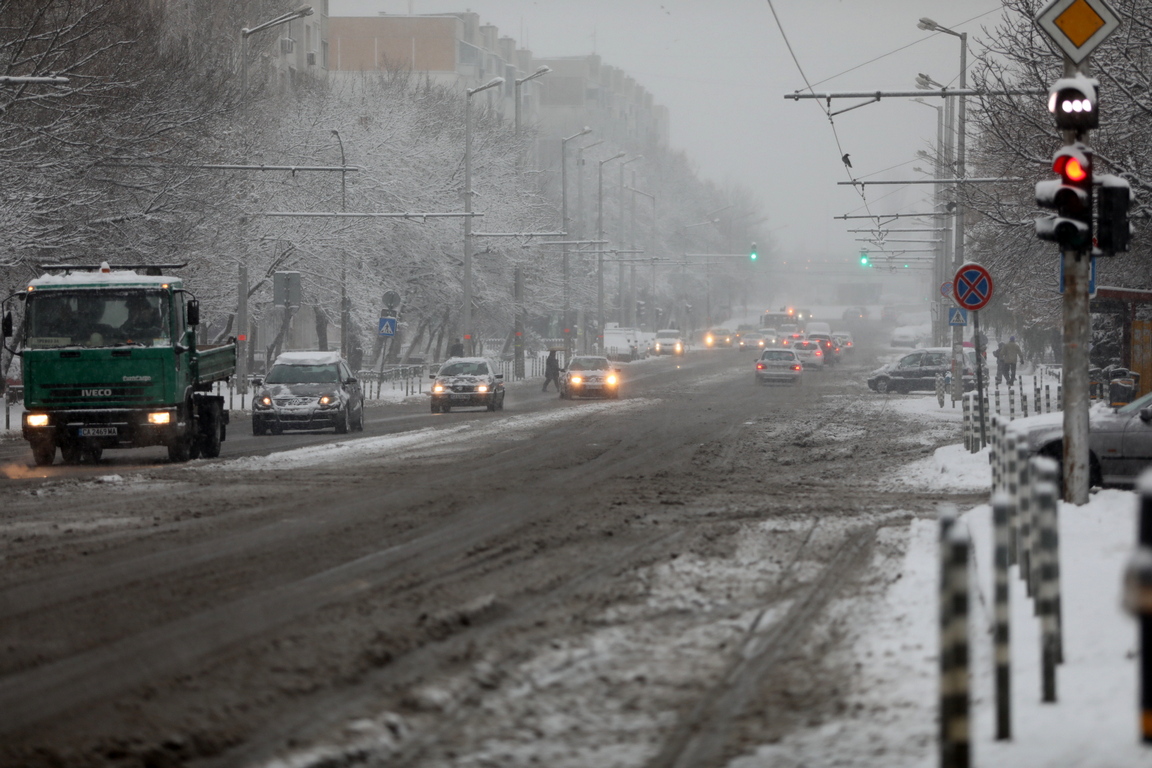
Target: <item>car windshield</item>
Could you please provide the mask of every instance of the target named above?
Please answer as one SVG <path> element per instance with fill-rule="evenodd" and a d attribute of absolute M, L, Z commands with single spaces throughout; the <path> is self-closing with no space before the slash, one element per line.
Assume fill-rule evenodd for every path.
<path fill-rule="evenodd" d="M 1143 408 L 1152 405 L 1152 392 L 1151 392 L 1117 409 L 1117 413 L 1125 414 L 1138 412 Z"/>
<path fill-rule="evenodd" d="M 328 364 L 306 365 L 278 364 L 273 366 L 265 381 L 270 384 L 323 384 L 339 382 L 339 374 L 337 364 Z"/>
<path fill-rule="evenodd" d="M 487 363 L 481 362 L 466 362 L 463 361 L 446 364 L 439 370 L 439 374 L 443 376 L 452 376 L 469 375 L 480 376 L 489 374 Z"/>
<path fill-rule="evenodd" d="M 607 370 L 609 366 L 606 358 L 590 357 L 585 357 L 581 358 L 574 358 L 568 366 L 569 370 L 574 371 L 592 371 Z"/>
<path fill-rule="evenodd" d="M 771 350 L 764 352 L 761 359 L 771 361 L 793 361 L 795 357 L 794 353 L 787 351 L 780 350 L 780 351 Z"/>
<path fill-rule="evenodd" d="M 141 290 L 78 290 L 34 292 L 28 295 L 26 347 L 30 349 L 46 349 L 70 346 L 102 347 L 131 345 L 152 346 L 170 346 L 170 335 L 167 302 L 163 301 L 160 293 Z"/>
<path fill-rule="evenodd" d="M 680 336 L 679 332 L 673 331 L 659 331 L 656 336 L 657 339 L 676 339 Z"/>

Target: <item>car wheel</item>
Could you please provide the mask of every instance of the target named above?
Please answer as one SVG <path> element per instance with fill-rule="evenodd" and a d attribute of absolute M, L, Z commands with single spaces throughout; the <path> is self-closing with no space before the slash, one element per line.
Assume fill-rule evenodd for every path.
<path fill-rule="evenodd" d="M 56 452 L 56 447 L 54 443 L 47 441 L 36 441 L 31 444 L 34 462 L 38 466 L 47 466 L 52 464 L 54 460 Z"/>
<path fill-rule="evenodd" d="M 489 412 L 495 412 L 497 403 L 494 392 L 490 397 L 486 407 Z"/>
<path fill-rule="evenodd" d="M 452 410 L 450 405 L 445 403 L 440 406 L 441 408 L 441 412 L 444 413 L 448 413 Z"/>
<path fill-rule="evenodd" d="M 433 401 L 431 404 L 430 409 L 432 414 L 437 414 L 441 412 L 441 406 L 437 403 Z"/>
<path fill-rule="evenodd" d="M 883 378 L 876 381 L 875 388 L 876 391 L 881 394 L 888 394 L 892 389 L 890 379 Z"/>
<path fill-rule="evenodd" d="M 252 422 L 252 434 L 255 436 L 264 436 L 267 432 L 267 428 L 263 421 L 263 420 L 253 417 Z"/>
<path fill-rule="evenodd" d="M 278 423 L 274 423 L 271 425 L 270 430 L 272 435 L 281 435 L 283 432 L 283 427 Z"/>
<path fill-rule="evenodd" d="M 347 406 L 342 412 L 335 425 L 335 433 L 340 434 L 344 434 L 348 433 L 351 420 L 350 413 Z"/>
<path fill-rule="evenodd" d="M 499 401 L 498 406 L 498 410 L 503 411 L 506 397 L 506 393 L 502 392 Z"/>

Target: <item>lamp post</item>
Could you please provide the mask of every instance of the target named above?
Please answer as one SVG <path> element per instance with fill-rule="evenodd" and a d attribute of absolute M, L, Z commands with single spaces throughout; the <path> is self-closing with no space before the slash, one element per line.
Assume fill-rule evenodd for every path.
<path fill-rule="evenodd" d="M 933 333 L 936 344 L 943 344 L 947 333 L 946 298 L 937 292 L 937 287 L 947 280 L 948 262 L 948 239 L 946 235 L 938 241 L 934 263 L 932 294 L 938 310 L 935 320 Z M 936 152 L 933 161 L 933 176 L 938 181 L 942 179 L 948 160 L 945 142 L 945 108 L 929 104 L 918 97 L 911 100 L 937 111 L 937 129 Z M 938 212 L 942 204 L 942 188 L 938 182 L 934 185 L 933 200 L 933 213 Z M 927 152 L 921 150 L 916 153 L 928 159 Z"/>
<path fill-rule="evenodd" d="M 965 176 L 966 149 L 965 122 L 965 97 L 960 95 L 958 105 L 956 143 L 956 166 L 955 177 L 958 181 L 956 198 L 953 258 L 955 268 L 965 261 L 964 239 L 965 219 L 965 208 L 960 186 Z M 917 26 L 923 30 L 939 32 L 958 37 L 961 44 L 959 88 L 962 92 L 966 87 L 967 45 L 967 33 L 961 33 L 942 26 L 927 17 L 920 19 Z M 956 325 L 953 329 L 953 368 L 957 371 L 963 370 L 963 328 Z M 953 377 L 953 402 L 960 400 L 963 394 L 963 382 L 961 376 L 957 375 Z M 981 365 L 979 343 L 977 339 L 977 365 Z"/>
<path fill-rule="evenodd" d="M 341 297 L 340 305 L 341 309 L 340 321 L 341 323 L 340 344 L 341 355 L 347 360 L 349 352 L 348 345 L 349 305 L 347 294 L 346 271 L 346 251 L 342 246 L 341 251 L 341 275 L 340 279 Z M 331 133 L 335 136 L 338 142 L 341 156 L 341 211 L 346 213 L 346 172 L 343 170 L 346 166 L 345 154 L 341 136 L 337 129 L 332 129 Z"/>
<path fill-rule="evenodd" d="M 242 109 L 246 114 L 247 106 L 247 75 L 248 37 L 259 31 L 290 22 L 296 19 L 305 17 L 313 14 L 313 8 L 309 6 L 301 6 L 300 8 L 250 28 L 244 28 L 240 30 L 242 47 L 241 58 L 241 103 Z"/>
<path fill-rule="evenodd" d="M 598 308 L 597 320 L 598 324 L 599 344 L 598 349 L 602 349 L 602 342 L 605 322 L 603 263 L 603 247 L 597 252 Z M 625 157 L 625 152 L 621 152 L 598 163 L 598 208 L 597 212 L 598 228 L 598 241 L 604 241 L 603 202 L 603 168 L 606 163 Z"/>
<path fill-rule="evenodd" d="M 630 190 L 634 195 L 639 194 L 650 199 L 652 204 L 652 216 L 651 231 L 648 252 L 653 255 L 652 266 L 652 294 L 649 301 L 649 307 L 646 318 L 651 326 L 651 330 L 656 331 L 652 309 L 655 301 L 655 253 L 657 236 L 656 209 L 656 195 L 632 187 Z M 635 208 L 633 204 L 633 230 L 635 223 Z M 633 290 L 635 293 L 635 279 L 633 279 Z"/>
<path fill-rule="evenodd" d="M 592 132 L 591 127 L 585 127 L 583 130 L 569 137 L 562 138 L 561 172 L 562 180 L 562 229 L 565 235 L 567 241 L 571 232 L 568 213 L 566 149 L 568 142 Z M 567 243 L 562 248 L 563 286 L 563 328 L 569 328 L 570 295 L 570 269 Z M 565 337 L 565 356 L 564 361 L 566 365 L 571 352 L 571 346 L 570 332 Z"/>
<path fill-rule="evenodd" d="M 550 66 L 540 66 L 534 73 L 523 78 L 514 79 L 515 115 L 515 132 L 518 136 L 521 131 L 521 107 L 520 88 L 522 84 L 551 72 Z"/>
<path fill-rule="evenodd" d="M 629 164 L 643 159 L 643 155 L 639 155 L 624 161 L 619 165 L 619 216 L 618 220 L 619 234 L 618 243 L 622 245 L 626 242 L 624 223 L 624 200 L 625 184 L 624 179 L 625 167 Z M 625 263 L 621 260 L 618 264 L 619 270 L 617 292 L 619 307 L 618 321 L 622 325 L 626 324 L 625 312 L 624 285 Z"/>
<path fill-rule="evenodd" d="M 464 271 L 462 325 L 463 340 L 466 354 L 470 355 L 474 353 L 472 334 L 472 219 L 471 158 L 472 137 L 471 98 L 477 93 L 503 84 L 505 79 L 497 76 L 485 84 L 476 88 L 466 90 L 466 124 L 464 211 Z"/>

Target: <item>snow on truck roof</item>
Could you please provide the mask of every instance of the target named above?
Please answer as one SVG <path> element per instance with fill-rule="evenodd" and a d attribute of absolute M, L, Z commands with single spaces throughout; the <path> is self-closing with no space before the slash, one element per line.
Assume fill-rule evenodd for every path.
<path fill-rule="evenodd" d="M 182 286 L 182 279 L 178 277 L 159 275 L 143 275 L 131 270 L 118 270 L 107 272 L 80 271 L 67 274 L 47 274 L 28 282 L 29 289 L 48 288 L 126 286 L 158 287 L 165 285 Z"/>

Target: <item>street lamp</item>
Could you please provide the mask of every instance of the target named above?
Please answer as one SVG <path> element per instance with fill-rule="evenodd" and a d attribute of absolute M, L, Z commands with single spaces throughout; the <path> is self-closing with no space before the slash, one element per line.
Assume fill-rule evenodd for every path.
<path fill-rule="evenodd" d="M 565 234 L 565 241 L 569 240 L 570 226 L 568 215 L 566 148 L 568 142 L 592 132 L 591 127 L 584 127 L 583 130 L 569 137 L 562 138 L 562 154 L 561 158 L 562 166 L 561 172 L 562 178 L 562 229 Z M 563 280 L 563 327 L 568 328 L 568 317 L 570 309 L 570 272 L 568 247 L 566 243 L 562 248 Z M 565 365 L 570 354 L 570 334 L 565 334 Z"/>
<path fill-rule="evenodd" d="M 524 83 L 542 76 L 552 71 L 549 66 L 540 66 L 534 73 L 523 78 L 514 79 L 515 113 L 515 132 L 518 136 L 521 131 L 521 109 L 520 86 Z"/>
<path fill-rule="evenodd" d="M 955 177 L 958 181 L 955 212 L 956 218 L 953 253 L 954 265 L 958 267 L 965 262 L 964 239 L 965 213 L 961 191 L 959 185 L 965 177 L 966 149 L 965 122 L 965 98 L 962 94 L 959 98 L 957 121 L 956 150 L 956 166 Z M 959 38 L 961 45 L 959 88 L 962 93 L 966 87 L 967 45 L 967 33 L 961 33 L 942 26 L 929 18 L 923 17 L 919 21 L 917 26 L 923 30 L 945 33 Z M 963 328 L 956 325 L 953 329 L 953 363 L 956 370 L 961 370 L 963 363 Z M 961 377 L 955 376 L 953 383 L 953 402 L 960 399 L 963 393 Z M 979 360 L 980 351 L 978 347 L 977 356 Z"/>
<path fill-rule="evenodd" d="M 598 331 L 602 344 L 603 332 L 605 324 L 603 265 L 603 249 L 601 246 L 597 255 L 598 299 Z M 606 163 L 622 158 L 627 153 L 621 152 L 598 163 L 598 241 L 604 241 L 603 204 L 603 168 Z"/>
<path fill-rule="evenodd" d="M 466 90 L 466 125 L 464 211 L 464 271 L 462 329 L 466 354 L 470 355 L 474 353 L 472 333 L 472 216 L 471 159 L 472 136 L 471 97 L 477 93 L 503 84 L 505 80 L 501 77 L 495 77 L 487 83 L 476 88 Z"/>
<path fill-rule="evenodd" d="M 311 15 L 315 12 L 311 6 L 302 6 L 297 9 L 250 28 L 244 28 L 240 30 L 242 46 L 241 63 L 241 100 L 242 110 L 246 112 L 248 42 L 248 37 L 259 31 L 290 22 L 296 19 Z"/>
<path fill-rule="evenodd" d="M 644 159 L 642 154 L 622 162 L 619 167 L 619 216 L 618 220 L 619 232 L 618 243 L 622 245 L 625 241 L 624 222 L 624 199 L 625 185 L 624 178 L 625 168 L 628 164 Z M 625 265 L 623 261 L 619 261 L 619 267 L 617 293 L 619 304 L 619 314 L 618 319 L 621 324 L 625 324 L 624 279 Z"/>
<path fill-rule="evenodd" d="M 348 343 L 349 305 L 346 288 L 346 251 L 342 246 L 341 251 L 341 277 L 340 281 L 341 291 L 341 324 L 340 347 L 341 355 L 347 359 L 349 354 Z M 344 147 L 338 129 L 332 129 L 331 133 L 336 137 L 339 145 L 341 157 L 341 211 L 346 213 L 346 164 Z"/>

